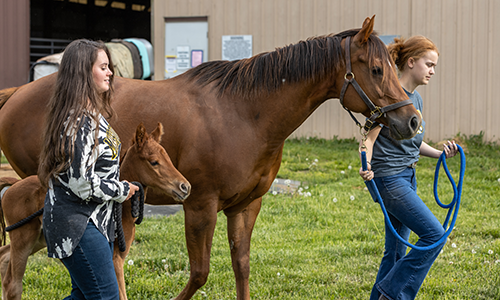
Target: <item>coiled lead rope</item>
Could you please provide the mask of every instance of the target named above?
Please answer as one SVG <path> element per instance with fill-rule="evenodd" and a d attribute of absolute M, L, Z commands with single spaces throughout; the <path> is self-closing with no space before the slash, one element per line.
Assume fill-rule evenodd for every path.
<path fill-rule="evenodd" d="M 138 182 L 133 182 L 131 183 L 139 187 L 139 191 L 134 194 L 130 200 L 131 202 L 131 216 L 138 219 L 134 223 L 139 224 L 142 222 L 144 209 L 144 190 L 142 185 Z M 122 203 L 114 203 L 114 207 L 113 211 L 115 219 L 116 224 L 115 233 L 117 237 L 118 245 L 120 251 L 123 252 L 126 250 L 126 243 L 123 230 L 122 221 Z"/>
<path fill-rule="evenodd" d="M 432 249 L 444 243 L 454 228 L 460 205 L 462 190 L 463 179 L 465 174 L 466 162 L 464 152 L 461 146 L 457 145 L 460 155 L 461 162 L 458 185 L 456 185 L 454 180 L 450 173 L 446 164 L 446 154 L 443 152 L 439 158 L 436 167 L 434 179 L 434 197 L 439 206 L 449 210 L 442 227 L 446 230 L 440 239 L 433 244 L 423 247 L 414 245 L 405 240 L 397 233 L 392 224 L 384 204 L 377 187 L 373 180 L 365 181 L 365 183 L 374 201 L 379 203 L 389 228 L 396 238 L 397 238 L 406 245 L 414 249 L 424 251 Z M 439 176 L 439 171 L 442 164 L 443 168 L 453 188 L 454 194 L 452 201 L 448 204 L 443 204 L 439 199 L 437 191 L 437 184 Z M 366 152 L 361 150 L 361 158 L 363 171 L 367 170 Z M 454 213 L 448 228 L 448 225 L 452 212 Z"/>

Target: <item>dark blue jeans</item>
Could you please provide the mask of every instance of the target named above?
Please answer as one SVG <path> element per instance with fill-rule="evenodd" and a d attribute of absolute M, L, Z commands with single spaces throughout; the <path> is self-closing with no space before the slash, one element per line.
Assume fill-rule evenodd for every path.
<path fill-rule="evenodd" d="M 113 243 L 109 243 L 102 233 L 100 233 L 92 221 L 89 221 L 84 234 L 79 244 L 71 256 L 61 260 L 70 273 L 72 285 L 71 295 L 65 298 L 69 300 L 73 299 L 84 300 L 105 299 L 119 300 L 119 291 L 112 258 L 113 258 Z"/>
<path fill-rule="evenodd" d="M 441 238 L 445 231 L 442 225 L 416 193 L 417 185 L 414 168 L 408 168 L 399 174 L 374 179 L 385 205 L 391 221 L 395 229 L 404 239 L 408 240 L 411 231 L 417 234 L 419 239 L 415 245 L 424 247 L 433 244 Z M 370 300 L 378 300 L 381 293 L 391 300 L 407 300 L 415 298 L 428 272 L 445 243 L 430 250 L 424 251 L 411 249 L 406 255 L 407 246 L 398 240 L 389 229 L 386 221 L 385 248 L 384 254 L 371 295 Z"/>

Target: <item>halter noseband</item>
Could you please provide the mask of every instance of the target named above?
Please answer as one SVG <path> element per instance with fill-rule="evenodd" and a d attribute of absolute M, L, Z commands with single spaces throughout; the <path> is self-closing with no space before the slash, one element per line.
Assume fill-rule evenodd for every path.
<path fill-rule="evenodd" d="M 376 106 L 369 98 L 364 92 L 360 86 L 355 79 L 354 74 L 351 69 L 350 48 L 350 37 L 347 37 L 345 43 L 346 74 L 344 76 L 345 80 L 341 91 L 339 99 L 342 106 L 350 115 L 353 120 L 355 121 L 357 126 L 361 128 L 364 128 L 366 132 L 370 131 L 376 119 L 385 113 L 399 108 L 408 105 L 412 104 L 412 101 L 409 99 L 399 102 L 382 107 Z M 346 91 L 349 84 L 352 84 L 355 89 L 364 102 L 370 110 L 370 117 L 366 121 L 365 125 L 363 127 L 348 108 L 344 106 L 344 96 Z"/>

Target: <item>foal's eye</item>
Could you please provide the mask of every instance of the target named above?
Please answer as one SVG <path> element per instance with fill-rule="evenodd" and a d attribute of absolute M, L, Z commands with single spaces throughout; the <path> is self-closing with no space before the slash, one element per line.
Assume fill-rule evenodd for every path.
<path fill-rule="evenodd" d="M 373 69 L 372 67 L 372 75 L 376 76 L 380 76 L 384 74 L 383 73 L 382 68 L 378 67 L 374 67 Z"/>
<path fill-rule="evenodd" d="M 157 166 L 159 163 L 156 161 L 150 161 L 150 164 L 153 166 Z"/>

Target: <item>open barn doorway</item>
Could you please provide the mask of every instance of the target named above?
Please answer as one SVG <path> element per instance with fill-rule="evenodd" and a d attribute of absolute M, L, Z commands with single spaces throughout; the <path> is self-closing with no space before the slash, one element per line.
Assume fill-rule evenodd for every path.
<path fill-rule="evenodd" d="M 121 0 L 117 1 L 101 0 L 30 0 L 30 60 L 32 64 L 39 58 L 61 51 L 70 41 L 80 38 L 85 38 L 107 42 L 113 39 L 136 38 L 141 38 L 151 41 L 151 0 Z"/>
<path fill-rule="evenodd" d="M 61 56 L 57 55 L 73 40 L 81 38 L 110 42 L 125 43 L 131 52 L 137 52 L 137 58 L 133 57 L 134 63 L 130 62 L 131 77 L 118 74 L 116 75 L 126 77 L 144 79 L 150 78 L 154 71 L 148 67 L 153 62 L 144 60 L 152 59 L 151 36 L 151 0 L 121 0 L 117 1 L 101 0 L 30 0 L 30 81 L 57 71 L 58 66 Z M 120 46 L 118 44 L 112 51 Z M 144 67 L 140 64 L 144 62 Z"/>

